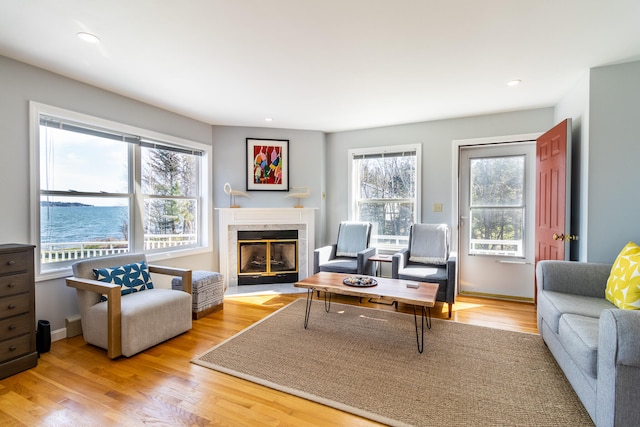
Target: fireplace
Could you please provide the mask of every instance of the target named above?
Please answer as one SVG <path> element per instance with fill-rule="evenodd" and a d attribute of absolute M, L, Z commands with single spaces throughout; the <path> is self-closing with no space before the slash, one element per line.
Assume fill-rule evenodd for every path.
<path fill-rule="evenodd" d="M 297 230 L 298 234 L 297 258 L 298 280 L 304 279 L 312 273 L 313 253 L 315 246 L 315 208 L 215 208 L 218 213 L 218 243 L 219 271 L 224 277 L 228 287 L 238 287 L 238 266 L 237 233 L 241 231 L 270 230 Z"/>
<path fill-rule="evenodd" d="M 237 263 L 238 285 L 247 285 L 269 283 L 289 283 L 298 281 L 298 230 L 251 230 L 251 231 L 237 231 Z"/>

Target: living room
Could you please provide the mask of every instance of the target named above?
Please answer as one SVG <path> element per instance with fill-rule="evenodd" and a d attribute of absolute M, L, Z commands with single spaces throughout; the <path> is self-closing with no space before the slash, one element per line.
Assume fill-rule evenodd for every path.
<path fill-rule="evenodd" d="M 640 132 L 640 50 L 637 45 L 633 54 L 593 64 L 576 72 L 578 78 L 564 88 L 565 92 L 556 102 L 523 109 L 492 110 L 481 113 L 426 120 L 404 121 L 333 131 L 311 128 L 280 127 L 277 117 L 272 124 L 258 123 L 251 125 L 226 124 L 224 120 L 209 122 L 155 106 L 158 101 L 150 97 L 137 98 L 135 87 L 129 93 L 109 91 L 81 75 L 64 76 L 64 69 L 50 70 L 32 65 L 28 54 L 11 51 L 0 38 L 0 107 L 0 132 L 3 150 L 0 187 L 5 200 L 0 227 L 3 242 L 35 243 L 32 238 L 32 218 L 29 102 L 33 101 L 190 140 L 212 147 L 212 172 L 208 182 L 212 208 L 228 207 L 229 201 L 222 187 L 228 181 L 234 188 L 245 189 L 245 138 L 285 139 L 290 141 L 289 178 L 292 185 L 310 186 L 312 195 L 304 201 L 305 206 L 317 208 L 315 234 L 317 246 L 334 241 L 339 223 L 349 216 L 346 167 L 348 150 L 357 148 L 422 143 L 422 222 L 455 224 L 453 220 L 454 188 L 452 140 L 543 132 L 565 118 L 573 119 L 572 198 L 574 230 L 581 238 L 571 246 L 573 260 L 611 263 L 626 242 L 640 239 L 640 225 L 635 221 L 638 199 L 634 173 L 640 150 L 636 135 Z M 53 330 L 63 330 L 66 317 L 78 315 L 74 289 L 66 288 L 63 276 L 36 282 L 36 316 L 51 321 Z M 219 271 L 217 216 L 212 209 L 206 249 L 192 255 L 156 260 L 168 265 L 203 270 Z M 240 200 L 241 207 L 292 207 L 293 201 L 276 192 L 251 192 L 251 197 Z M 441 213 L 430 209 L 436 202 L 443 205 Z M 622 1 L 628 13 L 636 7 Z M 572 47 L 566 47 L 570 56 Z"/>

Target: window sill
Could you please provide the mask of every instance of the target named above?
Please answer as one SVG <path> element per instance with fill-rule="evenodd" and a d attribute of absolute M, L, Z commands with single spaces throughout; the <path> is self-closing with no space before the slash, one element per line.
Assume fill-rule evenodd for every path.
<path fill-rule="evenodd" d="M 188 256 L 192 256 L 209 252 L 211 254 L 212 250 L 209 246 L 189 249 L 179 250 L 169 252 L 155 253 L 147 253 L 146 256 L 149 263 L 165 261 Z M 35 281 L 36 283 L 63 278 L 70 277 L 73 275 L 71 265 L 60 267 L 61 268 L 52 269 L 36 274 Z"/>

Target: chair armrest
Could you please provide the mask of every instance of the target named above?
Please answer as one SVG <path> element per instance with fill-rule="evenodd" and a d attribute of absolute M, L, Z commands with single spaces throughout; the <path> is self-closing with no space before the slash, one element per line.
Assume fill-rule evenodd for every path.
<path fill-rule="evenodd" d="M 392 258 L 392 273 L 391 277 L 395 279 L 399 278 L 399 269 L 406 267 L 408 261 L 409 255 L 409 248 L 404 248 L 394 254 Z"/>
<path fill-rule="evenodd" d="M 154 273 L 173 276 L 177 276 L 181 277 L 182 285 L 182 290 L 187 293 L 192 295 L 192 270 L 174 267 L 163 266 L 153 265 L 148 265 L 149 272 Z"/>
<path fill-rule="evenodd" d="M 638 344 L 640 340 L 640 311 L 634 310 L 607 309 L 602 311 L 599 322 L 598 351 L 597 392 L 596 425 L 636 425 L 640 417 L 640 407 L 637 403 L 637 396 L 634 392 L 640 382 L 640 348 Z"/>
<path fill-rule="evenodd" d="M 121 289 L 120 285 L 113 284 L 95 280 L 72 277 L 66 279 L 66 285 L 81 290 L 93 292 L 107 295 L 107 338 L 108 336 L 107 347 L 108 357 L 114 359 L 122 354 L 121 333 Z"/>
<path fill-rule="evenodd" d="M 91 279 L 87 279 L 74 277 L 65 278 L 67 287 L 72 287 L 77 289 L 89 291 L 94 292 L 101 294 L 106 294 L 109 298 L 111 295 L 111 293 L 115 293 L 120 294 L 121 289 L 120 285 L 109 283 Z"/>
<path fill-rule="evenodd" d="M 314 275 L 320 271 L 320 265 L 327 262 L 335 257 L 336 249 L 338 244 L 330 245 L 315 249 L 314 252 Z"/>
<path fill-rule="evenodd" d="M 455 295 L 457 294 L 456 287 L 456 276 L 457 256 L 457 252 L 450 252 L 449 257 L 446 264 L 447 268 L 447 301 L 451 301 L 453 303 L 455 300 Z"/>
<path fill-rule="evenodd" d="M 604 293 L 611 268 L 611 264 L 603 264 L 587 262 L 564 261 L 552 260 L 543 260 L 538 262 L 536 269 L 536 279 L 538 292 L 543 291 L 553 291 L 600 298 L 604 297 Z"/>
<path fill-rule="evenodd" d="M 368 259 L 377 253 L 377 249 L 375 247 L 371 247 L 361 251 L 357 255 L 357 274 L 369 275 L 370 276 L 375 276 L 375 264 Z"/>

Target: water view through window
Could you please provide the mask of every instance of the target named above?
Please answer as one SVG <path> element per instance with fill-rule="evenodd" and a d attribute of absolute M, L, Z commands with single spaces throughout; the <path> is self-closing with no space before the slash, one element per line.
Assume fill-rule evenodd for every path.
<path fill-rule="evenodd" d="M 63 119 L 41 115 L 39 130 L 39 179 L 40 183 L 39 206 L 39 249 L 41 264 L 67 263 L 79 259 L 137 251 L 168 250 L 173 247 L 199 245 L 201 151 L 157 141 L 147 141 L 141 137 Z"/>

